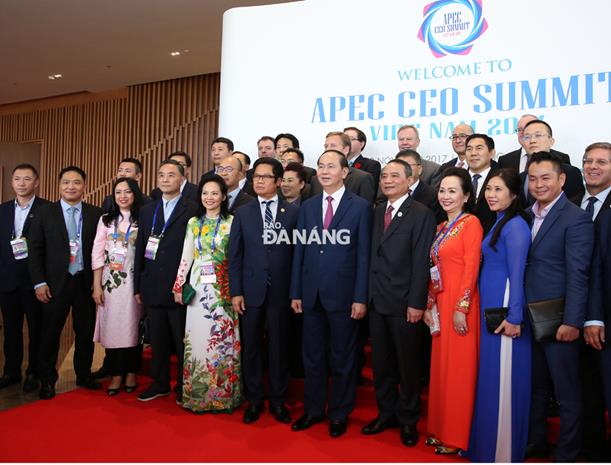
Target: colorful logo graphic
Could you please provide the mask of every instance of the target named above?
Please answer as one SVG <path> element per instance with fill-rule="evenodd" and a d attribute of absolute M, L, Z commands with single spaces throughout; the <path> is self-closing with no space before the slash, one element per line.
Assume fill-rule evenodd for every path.
<path fill-rule="evenodd" d="M 425 6 L 423 12 L 424 19 L 417 37 L 428 45 L 435 57 L 439 58 L 448 54 L 461 55 L 466 55 L 471 51 L 473 44 L 486 30 L 488 26 L 482 14 L 482 0 L 437 0 Z"/>

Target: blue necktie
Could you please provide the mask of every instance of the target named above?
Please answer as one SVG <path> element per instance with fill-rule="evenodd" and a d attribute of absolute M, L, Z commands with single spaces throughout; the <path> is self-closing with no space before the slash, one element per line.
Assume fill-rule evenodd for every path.
<path fill-rule="evenodd" d="M 69 239 L 71 241 L 78 241 L 77 232 L 76 215 L 77 211 L 78 211 L 76 207 L 71 207 L 67 209 L 68 213 L 68 222 L 67 226 Z M 79 243 L 77 254 L 73 262 L 69 263 L 69 270 L 68 270 L 71 275 L 74 275 L 81 270 L 80 262 L 81 252 Z"/>
<path fill-rule="evenodd" d="M 271 204 L 275 201 L 271 200 L 261 202 L 265 205 L 265 227 L 271 229 L 274 227 L 274 222 L 271 209 Z M 268 269 L 266 280 L 267 287 L 271 285 L 271 275 Z"/>
<path fill-rule="evenodd" d="M 478 182 L 481 177 L 481 175 L 479 174 L 474 174 L 472 178 L 472 183 L 474 192 L 474 196 L 476 200 L 477 198 L 477 194 Z"/>
<path fill-rule="evenodd" d="M 594 204 L 598 201 L 598 197 L 592 196 L 588 198 L 588 203 L 585 209 L 585 210 L 590 216 L 592 219 L 594 216 Z"/>

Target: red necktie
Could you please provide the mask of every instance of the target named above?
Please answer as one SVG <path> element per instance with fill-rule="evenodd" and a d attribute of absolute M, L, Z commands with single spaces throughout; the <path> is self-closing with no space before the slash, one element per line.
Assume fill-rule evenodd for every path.
<path fill-rule="evenodd" d="M 464 162 L 465 164 L 464 160 L 459 160 L 456 166 L 460 168 L 463 168 L 464 166 Z"/>
<path fill-rule="evenodd" d="M 333 197 L 331 196 L 327 196 L 326 199 L 328 203 L 326 212 L 325 213 L 323 224 L 323 229 L 328 229 L 332 221 L 334 215 L 332 203 Z"/>
<path fill-rule="evenodd" d="M 384 232 L 386 231 L 392 220 L 392 213 L 393 209 L 392 205 L 389 205 L 385 213 L 384 218 Z"/>

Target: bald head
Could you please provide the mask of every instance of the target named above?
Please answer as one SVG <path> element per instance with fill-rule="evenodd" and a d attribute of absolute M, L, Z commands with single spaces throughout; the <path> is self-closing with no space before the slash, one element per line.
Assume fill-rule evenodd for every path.
<path fill-rule="evenodd" d="M 466 138 L 474 133 L 473 129 L 470 125 L 466 124 L 458 124 L 454 129 L 452 133 L 452 145 L 453 149 L 462 161 L 465 157 L 466 147 Z"/>
<path fill-rule="evenodd" d="M 535 115 L 529 114 L 524 114 L 518 121 L 516 130 L 519 144 L 526 150 L 526 144 L 522 141 L 522 137 L 524 130 L 525 126 L 530 122 L 538 119 Z"/>

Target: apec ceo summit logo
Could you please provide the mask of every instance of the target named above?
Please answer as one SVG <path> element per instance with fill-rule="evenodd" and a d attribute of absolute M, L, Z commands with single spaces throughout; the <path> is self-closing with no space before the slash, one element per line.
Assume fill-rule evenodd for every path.
<path fill-rule="evenodd" d="M 467 55 L 471 50 L 474 42 L 484 33 L 488 26 L 482 14 L 482 0 L 437 0 L 425 6 L 423 12 L 424 19 L 417 37 L 428 45 L 435 57 L 439 58 L 448 54 L 461 55 Z"/>

